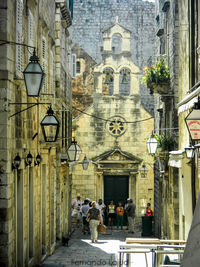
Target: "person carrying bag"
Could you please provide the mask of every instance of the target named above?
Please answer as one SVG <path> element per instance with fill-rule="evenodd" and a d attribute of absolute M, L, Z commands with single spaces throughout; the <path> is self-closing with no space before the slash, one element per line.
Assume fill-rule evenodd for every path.
<path fill-rule="evenodd" d="M 96 202 L 94 201 L 92 202 L 92 206 L 89 210 L 87 214 L 87 217 L 91 218 L 90 219 L 89 223 L 91 235 L 92 244 L 93 243 L 97 242 L 98 234 L 97 228 L 99 224 L 99 221 L 103 226 L 103 222 L 102 222 L 99 209 L 96 208 Z"/>

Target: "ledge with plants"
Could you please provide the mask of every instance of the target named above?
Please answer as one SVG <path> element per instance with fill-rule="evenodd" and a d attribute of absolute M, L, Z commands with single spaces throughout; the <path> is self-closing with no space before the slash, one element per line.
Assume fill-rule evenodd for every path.
<path fill-rule="evenodd" d="M 169 68 L 166 63 L 165 60 L 166 56 L 161 56 L 159 60 L 154 64 L 156 65 L 151 65 L 150 67 L 146 67 L 145 70 L 143 77 L 142 75 L 142 80 L 145 85 L 150 89 L 150 93 L 152 94 L 154 93 L 165 94 L 168 92 L 170 83 L 170 75 Z"/>
<path fill-rule="evenodd" d="M 157 151 L 156 155 L 157 153 L 160 157 L 167 158 L 168 158 L 169 154 L 169 151 L 172 151 L 174 149 L 174 145 L 175 143 L 172 137 L 171 136 L 167 136 L 155 134 L 155 138 L 157 139 L 158 143 Z"/>

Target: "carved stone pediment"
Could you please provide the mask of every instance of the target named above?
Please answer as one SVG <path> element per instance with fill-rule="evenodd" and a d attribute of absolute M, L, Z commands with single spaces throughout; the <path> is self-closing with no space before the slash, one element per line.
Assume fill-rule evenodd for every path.
<path fill-rule="evenodd" d="M 124 163 L 128 161 L 136 164 L 139 164 L 143 161 L 140 158 L 133 155 L 132 154 L 125 151 L 123 151 L 118 147 L 114 147 L 114 148 L 101 154 L 96 157 L 93 158 L 94 161 L 99 162 L 106 162 L 104 161 L 111 162 L 123 162 L 124 160 Z"/>

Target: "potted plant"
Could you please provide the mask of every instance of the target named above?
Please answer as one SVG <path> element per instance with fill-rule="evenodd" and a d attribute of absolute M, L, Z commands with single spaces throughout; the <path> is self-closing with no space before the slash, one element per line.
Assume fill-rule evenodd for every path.
<path fill-rule="evenodd" d="M 174 141 L 172 137 L 170 136 L 159 135 L 155 134 L 155 138 L 157 139 L 158 143 L 158 147 L 157 152 L 159 149 L 161 153 L 164 152 L 166 153 L 167 151 L 167 153 L 172 150 L 174 149 Z"/>
<path fill-rule="evenodd" d="M 145 85 L 149 88 L 150 88 L 150 92 L 151 94 L 153 93 L 166 94 L 168 90 L 169 86 L 170 76 L 169 68 L 166 63 L 165 60 L 165 56 L 161 56 L 159 60 L 154 64 L 156 65 L 151 65 L 150 67 L 146 67 L 145 70 L 143 77 L 142 75 L 142 80 Z"/>

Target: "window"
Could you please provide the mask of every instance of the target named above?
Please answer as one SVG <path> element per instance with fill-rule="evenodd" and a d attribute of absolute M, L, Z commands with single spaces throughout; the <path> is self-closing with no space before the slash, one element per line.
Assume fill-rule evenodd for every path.
<path fill-rule="evenodd" d="M 34 21 L 34 18 L 32 13 L 29 9 L 28 22 L 28 45 L 33 46 L 34 46 L 34 23 L 35 25 Z"/>
<path fill-rule="evenodd" d="M 123 96 L 128 96 L 130 93 L 130 70 L 126 68 L 124 68 L 120 70 L 119 88 L 119 94 Z"/>
<path fill-rule="evenodd" d="M 116 117 L 111 118 L 109 122 L 107 124 L 107 128 L 110 134 L 114 136 L 119 136 L 123 134 L 124 134 L 125 130 L 126 130 L 126 126 L 125 121 L 123 118 L 115 116 Z"/>
<path fill-rule="evenodd" d="M 16 42 L 19 43 L 23 43 L 23 30 L 22 26 L 23 22 L 23 0 L 17 0 L 16 3 Z M 23 46 L 19 45 L 17 45 L 16 48 L 16 76 L 18 77 L 22 77 L 22 73 L 24 69 L 23 68 Z"/>
<path fill-rule="evenodd" d="M 72 77 L 75 78 L 76 76 L 76 55 L 74 54 L 72 54 Z"/>
<path fill-rule="evenodd" d="M 54 70 L 53 57 L 53 53 L 54 52 L 50 51 L 49 66 L 49 73 L 50 77 L 49 78 L 50 94 L 53 94 L 54 92 Z"/>
<path fill-rule="evenodd" d="M 103 71 L 103 86 L 102 84 L 103 91 L 102 89 L 103 95 L 113 95 L 113 85 L 114 79 L 113 74 L 114 72 L 112 68 L 105 68 Z"/>
<path fill-rule="evenodd" d="M 42 39 L 41 50 L 41 65 L 43 70 L 45 74 L 45 77 L 42 90 L 43 90 L 43 93 L 47 93 L 48 91 L 48 82 L 47 67 L 48 67 L 47 64 L 47 51 L 46 40 L 43 36 L 41 39 Z"/>
<path fill-rule="evenodd" d="M 112 49 L 113 53 L 118 54 L 120 54 L 122 50 L 121 44 L 122 46 L 121 35 L 117 33 L 113 35 L 112 38 Z"/>
<path fill-rule="evenodd" d="M 80 61 L 77 61 L 76 64 L 76 73 L 80 73 Z"/>

